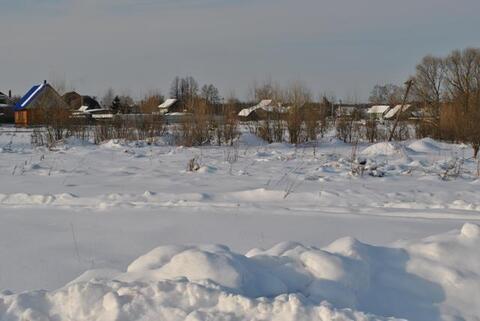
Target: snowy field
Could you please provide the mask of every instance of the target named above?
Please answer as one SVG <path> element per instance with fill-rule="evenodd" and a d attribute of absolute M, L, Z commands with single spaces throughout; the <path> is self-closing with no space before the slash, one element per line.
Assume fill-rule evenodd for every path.
<path fill-rule="evenodd" d="M 357 150 L 332 138 L 325 138 L 317 146 L 296 147 L 285 144 L 266 144 L 248 133 L 243 134 L 237 147 L 190 148 L 111 141 L 99 146 L 70 140 L 53 151 L 30 146 L 30 133 L 2 127 L 0 135 L 0 320 L 199 320 L 419 320 L 480 320 L 480 183 L 477 163 L 466 146 L 443 143 L 427 139 L 388 144 L 359 145 Z M 200 167 L 195 173 L 187 171 L 187 163 L 195 156 Z M 363 172 L 359 163 L 366 160 Z"/>

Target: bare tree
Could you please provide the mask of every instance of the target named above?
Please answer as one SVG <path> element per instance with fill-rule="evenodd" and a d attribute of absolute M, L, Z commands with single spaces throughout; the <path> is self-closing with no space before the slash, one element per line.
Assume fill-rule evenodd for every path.
<path fill-rule="evenodd" d="M 212 106 L 220 105 L 221 99 L 219 92 L 219 91 L 214 85 L 210 84 L 205 84 L 201 89 L 201 93 L 200 95 L 207 105 Z"/>
<path fill-rule="evenodd" d="M 50 78 L 49 83 L 52 87 L 56 89 L 57 92 L 61 95 L 65 94 L 67 91 L 71 91 L 74 90 L 73 86 L 68 85 L 67 82 L 65 74 L 52 73 L 49 78 Z"/>
<path fill-rule="evenodd" d="M 289 139 L 291 144 L 297 144 L 301 142 L 305 138 L 302 134 L 302 126 L 304 119 L 304 108 L 311 100 L 312 95 L 310 90 L 306 86 L 300 82 L 294 82 L 285 92 L 285 97 L 290 105 L 287 118 L 287 129 L 289 133 Z"/>
<path fill-rule="evenodd" d="M 194 104 L 198 94 L 199 87 L 197 82 L 192 76 L 188 76 L 184 78 L 175 77 L 173 81 L 171 86 L 170 93 L 171 98 L 175 98 L 179 100 L 179 102 L 185 110 L 193 111 Z"/>
<path fill-rule="evenodd" d="M 468 48 L 462 51 L 458 50 L 453 51 L 444 61 L 447 98 L 441 120 L 441 124 L 450 130 L 456 140 L 463 141 L 472 145 L 475 159 L 477 157 L 480 149 L 480 129 L 478 125 L 480 122 L 480 49 L 472 48 Z"/>
<path fill-rule="evenodd" d="M 112 106 L 113 101 L 115 97 L 115 91 L 111 88 L 107 89 L 107 90 L 102 98 L 101 103 L 105 108 L 111 108 Z"/>
<path fill-rule="evenodd" d="M 422 59 L 421 63 L 416 66 L 416 72 L 414 78 L 414 83 L 413 92 L 415 97 L 420 100 L 423 101 L 427 108 L 431 108 L 432 115 L 438 116 L 443 92 L 443 87 L 445 79 L 445 66 L 441 58 L 428 55 Z"/>
<path fill-rule="evenodd" d="M 460 102 L 463 108 L 463 112 L 467 112 L 475 108 L 477 108 L 480 100 L 480 49 L 472 48 L 468 48 L 462 51 L 458 50 L 453 51 L 445 60 L 445 67 L 447 87 L 447 91 L 450 100 L 456 100 Z"/>
<path fill-rule="evenodd" d="M 416 67 L 416 72 L 413 78 L 414 82 L 412 92 L 415 101 L 422 103 L 425 112 L 422 118 L 417 123 L 416 131 L 417 137 L 421 137 L 430 136 L 439 137 L 440 121 L 440 112 L 442 104 L 442 99 L 445 93 L 444 87 L 446 77 L 444 60 L 441 58 L 430 55 L 424 57 L 420 63 Z"/>
<path fill-rule="evenodd" d="M 180 79 L 177 75 L 172 82 L 170 89 L 170 98 L 180 99 L 181 94 L 180 93 Z"/>
<path fill-rule="evenodd" d="M 165 99 L 159 90 L 155 91 L 151 91 L 145 95 L 144 99 L 141 102 L 140 107 L 140 111 L 143 113 L 149 113 L 156 112 L 158 111 L 158 107 L 162 102 Z"/>
<path fill-rule="evenodd" d="M 250 94 L 255 102 L 271 99 L 277 102 L 281 102 L 284 101 L 284 92 L 280 86 L 272 81 L 269 77 L 268 79 L 261 83 L 254 82 L 253 87 Z"/>
<path fill-rule="evenodd" d="M 392 105 L 400 103 L 401 100 L 404 94 L 403 88 L 394 84 L 386 84 L 382 85 L 375 85 L 370 94 L 369 101 L 374 104 L 392 104 Z"/>

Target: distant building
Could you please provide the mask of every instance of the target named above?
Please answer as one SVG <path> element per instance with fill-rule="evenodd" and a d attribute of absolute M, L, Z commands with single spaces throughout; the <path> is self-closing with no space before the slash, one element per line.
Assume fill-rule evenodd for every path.
<path fill-rule="evenodd" d="M 164 114 L 178 112 L 182 112 L 184 111 L 178 99 L 172 98 L 166 99 L 163 103 L 158 106 L 159 110 L 159 113 L 163 115 Z"/>
<path fill-rule="evenodd" d="M 82 96 L 78 93 L 74 91 L 70 91 L 72 92 L 65 93 L 62 97 L 67 104 L 72 108 L 70 109 L 78 110 L 82 105 Z"/>
<path fill-rule="evenodd" d="M 391 106 L 385 105 L 374 105 L 367 110 L 367 114 L 372 118 L 377 119 L 384 119 L 385 114 L 389 111 L 390 107 Z"/>
<path fill-rule="evenodd" d="M 385 114 L 384 118 L 388 120 L 395 119 L 400 116 L 400 118 L 408 118 L 412 117 L 412 113 L 413 109 L 411 104 L 402 105 L 398 104 L 400 105 L 397 105 L 391 109 Z"/>
<path fill-rule="evenodd" d="M 57 91 L 44 80 L 44 83 L 34 86 L 16 103 L 14 108 L 15 114 L 15 125 L 27 125 L 44 123 L 47 119 L 58 116 L 59 111 L 67 111 L 71 109 L 61 96 L 57 92 Z"/>
<path fill-rule="evenodd" d="M 267 118 L 269 114 L 275 113 L 282 114 L 286 114 L 290 108 L 284 107 L 279 104 L 275 104 L 272 100 L 263 100 L 256 105 L 248 108 L 242 109 L 238 114 L 239 118 L 243 120 L 255 120 Z"/>
<path fill-rule="evenodd" d="M 96 99 L 90 96 L 85 95 L 81 95 L 78 93 L 74 91 L 66 93 L 62 96 L 65 102 L 69 105 L 71 109 L 76 110 L 93 110 L 100 109 L 102 108 L 99 103 Z"/>
<path fill-rule="evenodd" d="M 10 101 L 11 95 L 10 93 L 10 97 L 5 94 L 1 92 L 0 93 L 0 105 L 8 105 Z"/>

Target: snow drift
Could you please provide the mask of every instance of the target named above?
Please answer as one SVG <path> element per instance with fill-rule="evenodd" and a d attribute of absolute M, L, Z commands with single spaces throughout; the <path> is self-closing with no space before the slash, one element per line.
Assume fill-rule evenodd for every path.
<path fill-rule="evenodd" d="M 364 156 L 372 157 L 397 155 L 397 154 L 401 153 L 401 148 L 397 143 L 387 142 L 381 142 L 368 146 L 360 153 Z"/>
<path fill-rule="evenodd" d="M 441 143 L 438 142 L 433 139 L 429 138 L 422 138 L 424 139 L 417 140 L 411 143 L 411 144 L 407 147 L 416 152 L 428 153 L 433 154 L 437 153 L 442 150 Z"/>
<path fill-rule="evenodd" d="M 352 238 L 342 238 L 322 249 L 307 247 L 297 243 L 281 243 L 268 250 L 254 249 L 243 255 L 233 252 L 227 247 L 218 245 L 200 246 L 163 246 L 155 249 L 131 263 L 126 272 L 107 270 L 93 270 L 87 272 L 61 289 L 52 292 L 38 291 L 13 294 L 6 292 L 0 295 L 0 320 L 7 320 L 191 320 L 393 320 L 397 318 L 416 320 L 480 320 L 480 307 L 475 301 L 480 290 L 480 226 L 466 223 L 462 229 L 416 241 L 401 241 L 389 247 L 369 245 Z"/>

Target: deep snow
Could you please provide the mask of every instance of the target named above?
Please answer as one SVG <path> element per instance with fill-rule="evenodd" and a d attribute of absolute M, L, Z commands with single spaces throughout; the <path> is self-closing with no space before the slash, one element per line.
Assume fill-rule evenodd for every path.
<path fill-rule="evenodd" d="M 30 147 L 29 133 L 2 128 L 0 133 L 0 287 L 5 293 L 44 289 L 49 290 L 2 296 L 0 319 L 69 320 L 185 320 L 364 320 L 394 317 L 416 320 L 479 320 L 480 313 L 474 301 L 479 289 L 478 226 L 464 222 L 479 223 L 480 197 L 478 190 L 477 164 L 466 146 L 447 144 L 428 139 L 397 143 L 362 144 L 357 149 L 327 137 L 315 148 L 308 146 L 296 148 L 287 144 L 266 144 L 250 134 L 244 133 L 238 147 L 215 147 L 189 148 L 111 141 L 99 146 L 84 144 L 71 140 L 54 151 Z M 197 157 L 201 167 L 197 172 L 186 172 L 188 160 Z M 353 175 L 360 159 L 367 161 L 363 176 Z M 138 256 L 158 246 L 162 247 L 136 260 Z M 224 244 L 229 247 L 202 245 L 198 244 Z M 439 236 L 419 241 L 435 233 Z M 273 248 L 266 251 L 251 248 Z"/>
<path fill-rule="evenodd" d="M 199 246 L 161 246 L 131 262 L 126 272 L 111 270 L 90 270 L 61 289 L 50 292 L 41 291 L 0 295 L 0 316 L 2 320 L 199 320 L 382 320 L 392 316 L 414 320 L 479 320 L 480 306 L 474 302 L 480 290 L 480 226 L 466 223 L 461 230 L 416 241 L 399 242 L 390 247 L 372 246 L 348 237 L 340 239 L 322 249 L 304 246 L 298 243 L 281 243 L 268 250 L 254 249 L 243 255 L 231 251 L 228 247 L 219 245 Z"/>

